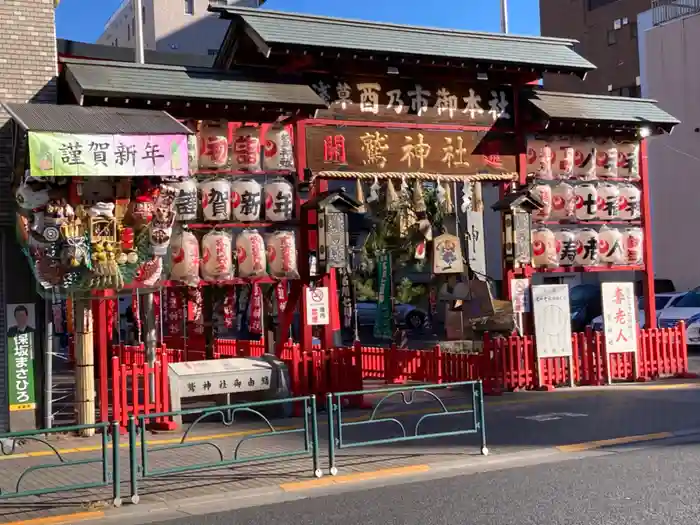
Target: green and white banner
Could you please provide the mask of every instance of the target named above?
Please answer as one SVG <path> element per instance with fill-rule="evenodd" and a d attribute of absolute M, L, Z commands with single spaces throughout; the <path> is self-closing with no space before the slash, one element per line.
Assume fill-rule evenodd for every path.
<path fill-rule="evenodd" d="M 373 332 L 374 337 L 381 339 L 392 339 L 392 281 L 391 258 L 390 254 L 384 253 L 378 257 L 377 263 L 378 277 L 378 297 L 375 322 Z"/>
<path fill-rule="evenodd" d="M 7 304 L 7 310 L 8 330 L 7 334 L 8 344 L 8 390 L 10 411 L 34 410 L 36 406 L 34 363 L 35 312 L 33 304 Z"/>

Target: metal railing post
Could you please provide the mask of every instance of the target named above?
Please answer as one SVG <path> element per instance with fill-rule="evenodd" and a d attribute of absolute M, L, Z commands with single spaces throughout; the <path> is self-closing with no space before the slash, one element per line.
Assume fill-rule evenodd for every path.
<path fill-rule="evenodd" d="M 134 415 L 129 415 L 129 447 L 130 469 L 130 477 L 131 499 L 132 503 L 136 504 L 139 502 L 138 487 L 138 470 L 136 432 L 136 420 Z"/>
<path fill-rule="evenodd" d="M 114 507 L 120 507 L 122 503 L 121 494 L 121 483 L 120 460 L 120 426 L 118 421 L 114 421 L 111 428 L 112 436 L 112 462 L 113 502 Z"/>
<path fill-rule="evenodd" d="M 337 475 L 337 468 L 335 464 L 335 431 L 334 427 L 335 423 L 334 412 L 333 395 L 329 392 L 327 395 L 327 403 L 326 405 L 328 417 L 328 436 L 329 473 L 333 476 Z"/>
<path fill-rule="evenodd" d="M 312 452 L 313 462 L 314 476 L 318 478 L 322 477 L 323 473 L 320 467 L 320 458 L 319 445 L 318 430 L 316 395 L 310 395 L 311 426 Z"/>

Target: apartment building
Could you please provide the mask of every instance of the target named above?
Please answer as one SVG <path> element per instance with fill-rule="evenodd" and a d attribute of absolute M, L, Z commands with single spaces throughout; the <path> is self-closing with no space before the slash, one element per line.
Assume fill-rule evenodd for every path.
<path fill-rule="evenodd" d="M 638 15 L 642 97 L 657 99 L 661 107 L 681 119 L 681 124 L 675 127 L 672 134 L 655 137 L 650 140 L 648 150 L 655 265 L 657 275 L 673 279 L 679 289 L 691 289 L 700 285 L 700 270 L 697 264 L 700 254 L 697 232 L 700 221 L 700 176 L 700 90 L 700 0 L 655 0 L 653 9 Z"/>
<path fill-rule="evenodd" d="M 578 52 L 596 65 L 598 69 L 588 74 L 584 81 L 572 76 L 554 75 L 545 76 L 544 87 L 551 90 L 623 96 L 640 97 L 637 15 L 651 7 L 651 0 L 540 0 L 541 34 L 545 36 L 573 38 L 579 40 Z"/>
<path fill-rule="evenodd" d="M 230 22 L 208 12 L 209 0 L 143 0 L 143 32 L 145 49 L 157 51 L 171 51 L 180 53 L 215 56 Z M 101 36 L 96 40 L 98 44 L 120 47 L 135 47 L 135 30 L 134 1 L 124 0 L 108 21 Z M 244 7 L 259 7 L 266 0 L 228 0 L 229 4 Z"/>

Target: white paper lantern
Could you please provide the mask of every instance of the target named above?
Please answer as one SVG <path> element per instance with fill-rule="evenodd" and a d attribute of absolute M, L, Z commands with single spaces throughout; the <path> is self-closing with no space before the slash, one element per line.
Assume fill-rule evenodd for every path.
<path fill-rule="evenodd" d="M 188 179 L 181 182 L 165 184 L 177 191 L 174 204 L 176 216 L 176 220 L 181 221 L 192 221 L 197 219 L 198 203 L 197 195 L 198 191 L 197 182 L 193 179 Z"/>
<path fill-rule="evenodd" d="M 556 247 L 556 241 L 555 234 L 549 228 L 539 228 L 532 231 L 532 237 L 533 265 L 536 267 L 557 267 L 559 263 L 558 255 Z"/>
<path fill-rule="evenodd" d="M 560 267 L 561 266 L 570 266 L 574 264 L 576 252 L 576 241 L 574 231 L 563 229 L 555 233 L 555 243 Z"/>
<path fill-rule="evenodd" d="M 536 221 L 543 221 L 549 219 L 552 209 L 552 186 L 545 184 L 538 184 L 532 187 L 532 193 L 540 199 L 543 204 L 542 209 L 533 211 L 533 219 Z"/>
<path fill-rule="evenodd" d="M 261 186 L 257 181 L 250 179 L 235 179 L 231 184 L 231 202 L 233 214 L 233 218 L 238 221 L 247 222 L 258 221 L 260 218 L 262 194 L 262 190 Z"/>
<path fill-rule="evenodd" d="M 293 216 L 294 208 L 294 189 L 291 183 L 284 179 L 276 179 L 267 183 L 264 188 L 265 200 L 265 216 L 268 221 L 275 222 L 290 220 Z"/>
<path fill-rule="evenodd" d="M 592 180 L 596 179 L 596 170 L 597 150 L 595 142 L 591 140 L 579 140 L 574 143 L 574 173 L 575 177 L 585 180 Z"/>
<path fill-rule="evenodd" d="M 596 185 L 592 183 L 586 182 L 574 186 L 575 200 L 575 215 L 578 220 L 592 220 L 597 218 L 597 205 L 598 193 Z"/>
<path fill-rule="evenodd" d="M 232 253 L 232 239 L 229 233 L 221 231 L 213 231 L 206 234 L 202 240 L 202 253 L 200 266 L 202 278 L 208 281 L 213 281 L 230 280 L 233 276 Z"/>
<path fill-rule="evenodd" d="M 643 252 L 643 246 L 644 236 L 641 228 L 627 228 L 623 234 L 623 238 L 625 249 L 626 263 L 633 266 L 642 265 L 644 261 Z"/>
<path fill-rule="evenodd" d="M 290 171 L 294 169 L 294 155 L 291 135 L 286 127 L 279 125 L 274 125 L 267 131 L 266 135 L 265 146 L 263 152 L 263 169 L 271 171 Z"/>
<path fill-rule="evenodd" d="M 200 186 L 202 202 L 202 212 L 204 220 L 209 221 L 225 221 L 230 219 L 231 215 L 231 186 L 229 181 L 225 179 L 213 179 L 201 183 Z"/>
<path fill-rule="evenodd" d="M 623 184 L 619 186 L 619 217 L 623 220 L 636 220 L 640 218 L 641 214 L 641 191 L 635 186 L 631 184 Z"/>
<path fill-rule="evenodd" d="M 617 185 L 609 183 L 600 183 L 598 186 L 598 197 L 597 201 L 598 205 L 597 214 L 598 219 L 605 221 L 619 219 L 620 192 Z"/>
<path fill-rule="evenodd" d="M 270 275 L 277 278 L 298 279 L 299 275 L 297 267 L 297 253 L 295 232 L 291 231 L 278 231 L 268 236 L 266 240 L 266 248 L 267 262 L 269 266 Z"/>
<path fill-rule="evenodd" d="M 551 218 L 555 220 L 563 220 L 571 218 L 574 214 L 575 200 L 574 189 L 572 185 L 561 181 L 552 188 L 552 207 Z"/>
<path fill-rule="evenodd" d="M 553 172 L 554 152 L 547 141 L 536 139 L 528 140 L 528 152 L 527 156 L 528 168 L 528 173 L 534 173 L 537 178 L 545 180 L 553 180 Z"/>
<path fill-rule="evenodd" d="M 624 241 L 622 232 L 620 230 L 603 226 L 600 231 L 599 236 L 599 242 L 600 262 L 605 264 L 618 265 L 626 264 L 626 251 L 624 247 Z"/>
<path fill-rule="evenodd" d="M 596 265 L 599 259 L 599 236 L 596 230 L 589 228 L 584 228 L 577 231 L 575 235 L 576 241 L 576 253 L 574 261 L 576 266 L 591 266 Z"/>
<path fill-rule="evenodd" d="M 200 247 L 199 242 L 193 233 L 185 231 L 174 234 L 171 243 L 171 264 L 170 279 L 176 281 L 180 281 L 192 286 L 196 286 L 199 282 Z"/>
<path fill-rule="evenodd" d="M 228 164 L 229 151 L 228 134 L 228 125 L 224 122 L 204 122 L 199 135 L 198 147 L 199 159 L 199 166 L 203 169 L 218 169 L 226 167 Z"/>
<path fill-rule="evenodd" d="M 554 179 L 568 179 L 573 177 L 574 173 L 574 149 L 569 141 L 565 140 L 566 141 L 557 141 L 552 144 L 553 158 L 553 163 L 552 168 Z"/>
<path fill-rule="evenodd" d="M 260 153 L 261 149 L 260 140 L 260 132 L 259 128 L 250 126 L 243 126 L 235 130 L 232 147 L 232 156 L 234 169 L 243 171 L 258 172 L 261 170 L 261 166 Z"/>
<path fill-rule="evenodd" d="M 639 142 L 623 142 L 617 144 L 618 156 L 618 176 L 629 178 L 633 180 L 637 180 L 640 178 L 639 171 Z"/>
<path fill-rule="evenodd" d="M 596 173 L 598 178 L 614 178 L 618 176 L 618 151 L 616 145 L 610 141 L 606 141 L 605 143 L 598 144 L 597 149 L 597 160 L 596 158 L 597 168 Z"/>
<path fill-rule="evenodd" d="M 247 278 L 254 277 L 262 277 L 266 276 L 266 248 L 262 237 L 257 230 L 245 230 L 236 237 L 236 253 L 239 277 Z"/>

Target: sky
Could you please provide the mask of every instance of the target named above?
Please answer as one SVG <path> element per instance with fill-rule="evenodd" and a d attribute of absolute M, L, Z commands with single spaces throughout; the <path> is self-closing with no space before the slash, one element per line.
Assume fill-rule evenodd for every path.
<path fill-rule="evenodd" d="M 264 8 L 284 11 L 414 25 L 481 31 L 499 32 L 500 28 L 500 0 L 267 0 Z M 61 0 L 56 12 L 57 37 L 66 39 L 93 43 L 102 32 L 105 23 L 123 0 Z M 539 35 L 539 0 L 509 0 L 509 32 L 514 34 Z"/>

